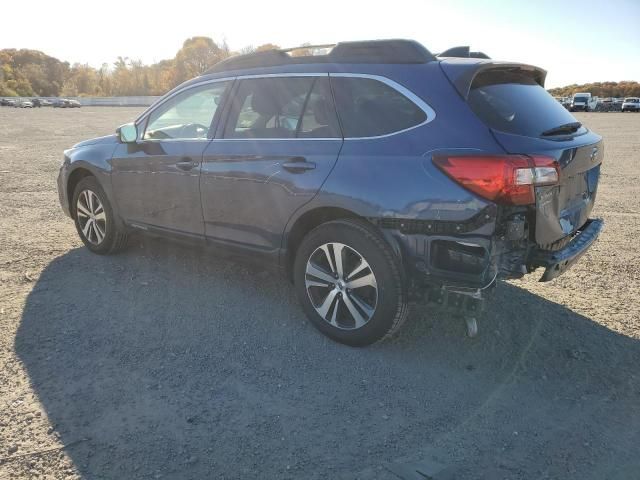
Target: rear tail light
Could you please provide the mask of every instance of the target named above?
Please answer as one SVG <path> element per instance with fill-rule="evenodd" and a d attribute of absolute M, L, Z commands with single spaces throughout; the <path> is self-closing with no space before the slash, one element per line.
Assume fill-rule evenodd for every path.
<path fill-rule="evenodd" d="M 556 160 L 550 157 L 542 156 L 510 155 L 479 155 L 475 156 L 435 156 L 433 160 L 434 164 L 455 181 L 467 189 L 484 198 L 500 204 L 517 205 L 535 204 L 535 187 L 539 186 L 556 184 L 559 179 L 559 165 Z"/>

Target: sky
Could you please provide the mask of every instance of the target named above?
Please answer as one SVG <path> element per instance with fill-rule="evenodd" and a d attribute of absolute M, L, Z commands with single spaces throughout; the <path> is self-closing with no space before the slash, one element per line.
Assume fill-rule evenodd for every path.
<path fill-rule="evenodd" d="M 640 80 L 640 0 L 532 0 L 528 1 L 508 0 L 404 0 L 382 1 L 316 0 L 309 2 L 286 0 L 237 1 L 193 0 L 182 2 L 159 0 L 154 1 L 106 0 L 97 9 L 91 0 L 29 0 L 29 15 L 21 11 L 20 2 L 10 2 L 2 8 L 4 18 L 24 19 L 19 21 L 3 21 L 0 27 L 0 48 L 27 48 L 40 50 L 63 61 L 85 63 L 98 67 L 103 63 L 113 63 L 119 55 L 152 63 L 173 57 L 187 37 L 208 36 L 219 42 L 225 40 L 232 50 L 271 42 L 286 48 L 308 42 L 315 44 L 334 43 L 339 41 L 390 38 L 407 38 L 419 41 L 432 52 L 437 53 L 453 46 L 468 45 L 498 60 L 516 61 L 536 65 L 548 70 L 547 87 L 602 81 Z"/>

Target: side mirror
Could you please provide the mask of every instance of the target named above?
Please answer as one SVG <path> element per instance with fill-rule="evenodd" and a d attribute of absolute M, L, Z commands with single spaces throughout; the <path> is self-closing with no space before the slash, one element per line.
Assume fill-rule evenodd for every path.
<path fill-rule="evenodd" d="M 137 129 L 134 123 L 129 123 L 119 127 L 116 132 L 117 132 L 120 142 L 125 143 L 136 143 L 138 135 Z"/>

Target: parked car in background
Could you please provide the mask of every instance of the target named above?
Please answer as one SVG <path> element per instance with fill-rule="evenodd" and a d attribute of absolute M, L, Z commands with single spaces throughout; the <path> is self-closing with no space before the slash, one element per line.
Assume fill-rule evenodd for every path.
<path fill-rule="evenodd" d="M 598 97 L 592 97 L 591 93 L 575 93 L 572 98 L 570 106 L 570 112 L 581 111 L 587 112 L 595 110 L 598 101 Z"/>
<path fill-rule="evenodd" d="M 623 100 L 619 98 L 612 97 L 609 111 L 619 112 L 620 111 L 622 106 Z"/>
<path fill-rule="evenodd" d="M 53 102 L 53 107 L 56 108 L 70 108 L 70 100 L 62 98 L 60 98 Z"/>
<path fill-rule="evenodd" d="M 22 100 L 16 104 L 16 107 L 23 108 L 33 108 L 34 105 L 33 104 L 30 100 Z"/>
<path fill-rule="evenodd" d="M 638 97 L 626 97 L 623 102 L 621 111 L 624 112 L 639 112 L 640 110 L 640 98 Z"/>
<path fill-rule="evenodd" d="M 616 103 L 614 98 L 599 98 L 595 110 L 595 111 L 600 112 L 609 112 L 620 111 L 621 103 Z"/>
<path fill-rule="evenodd" d="M 15 107 L 17 103 L 18 102 L 14 99 L 10 99 L 4 98 L 1 103 L 4 106 L 8 106 Z"/>
<path fill-rule="evenodd" d="M 57 182 L 62 209 L 74 220 L 79 236 L 89 251 L 105 255 L 123 249 L 132 231 L 185 238 L 211 245 L 220 253 L 281 268 L 292 281 L 304 311 L 316 328 L 336 341 L 355 346 L 368 345 L 397 331 L 406 318 L 409 299 L 422 298 L 439 303 L 464 320 L 471 336 L 477 327 L 475 317 L 498 279 L 517 278 L 544 266 L 543 282 L 561 275 L 587 251 L 601 232 L 603 221 L 591 218 L 604 152 L 602 138 L 581 124 L 544 90 L 545 70 L 533 66 L 458 55 L 435 56 L 417 42 L 402 40 L 339 43 L 325 54 L 290 55 L 291 50 L 273 50 L 228 58 L 205 73 L 175 88 L 114 135 L 82 141 L 65 151 Z"/>
<path fill-rule="evenodd" d="M 46 99 L 35 98 L 32 101 L 34 107 L 41 107 L 52 106 L 52 102 Z"/>
<path fill-rule="evenodd" d="M 80 108 L 81 106 L 80 102 L 76 100 L 64 99 L 58 99 L 58 101 L 53 103 L 53 106 L 57 108 Z"/>

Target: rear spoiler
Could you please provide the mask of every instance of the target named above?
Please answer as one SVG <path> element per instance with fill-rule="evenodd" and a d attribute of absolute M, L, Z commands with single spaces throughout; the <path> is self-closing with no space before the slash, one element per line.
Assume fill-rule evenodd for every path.
<path fill-rule="evenodd" d="M 541 68 L 534 66 L 525 64 L 483 60 L 479 59 L 443 59 L 440 63 L 442 69 L 462 97 L 466 100 L 472 85 L 475 79 L 479 74 L 494 70 L 516 71 L 531 76 L 532 79 L 542 87 L 544 87 L 547 71 Z"/>

